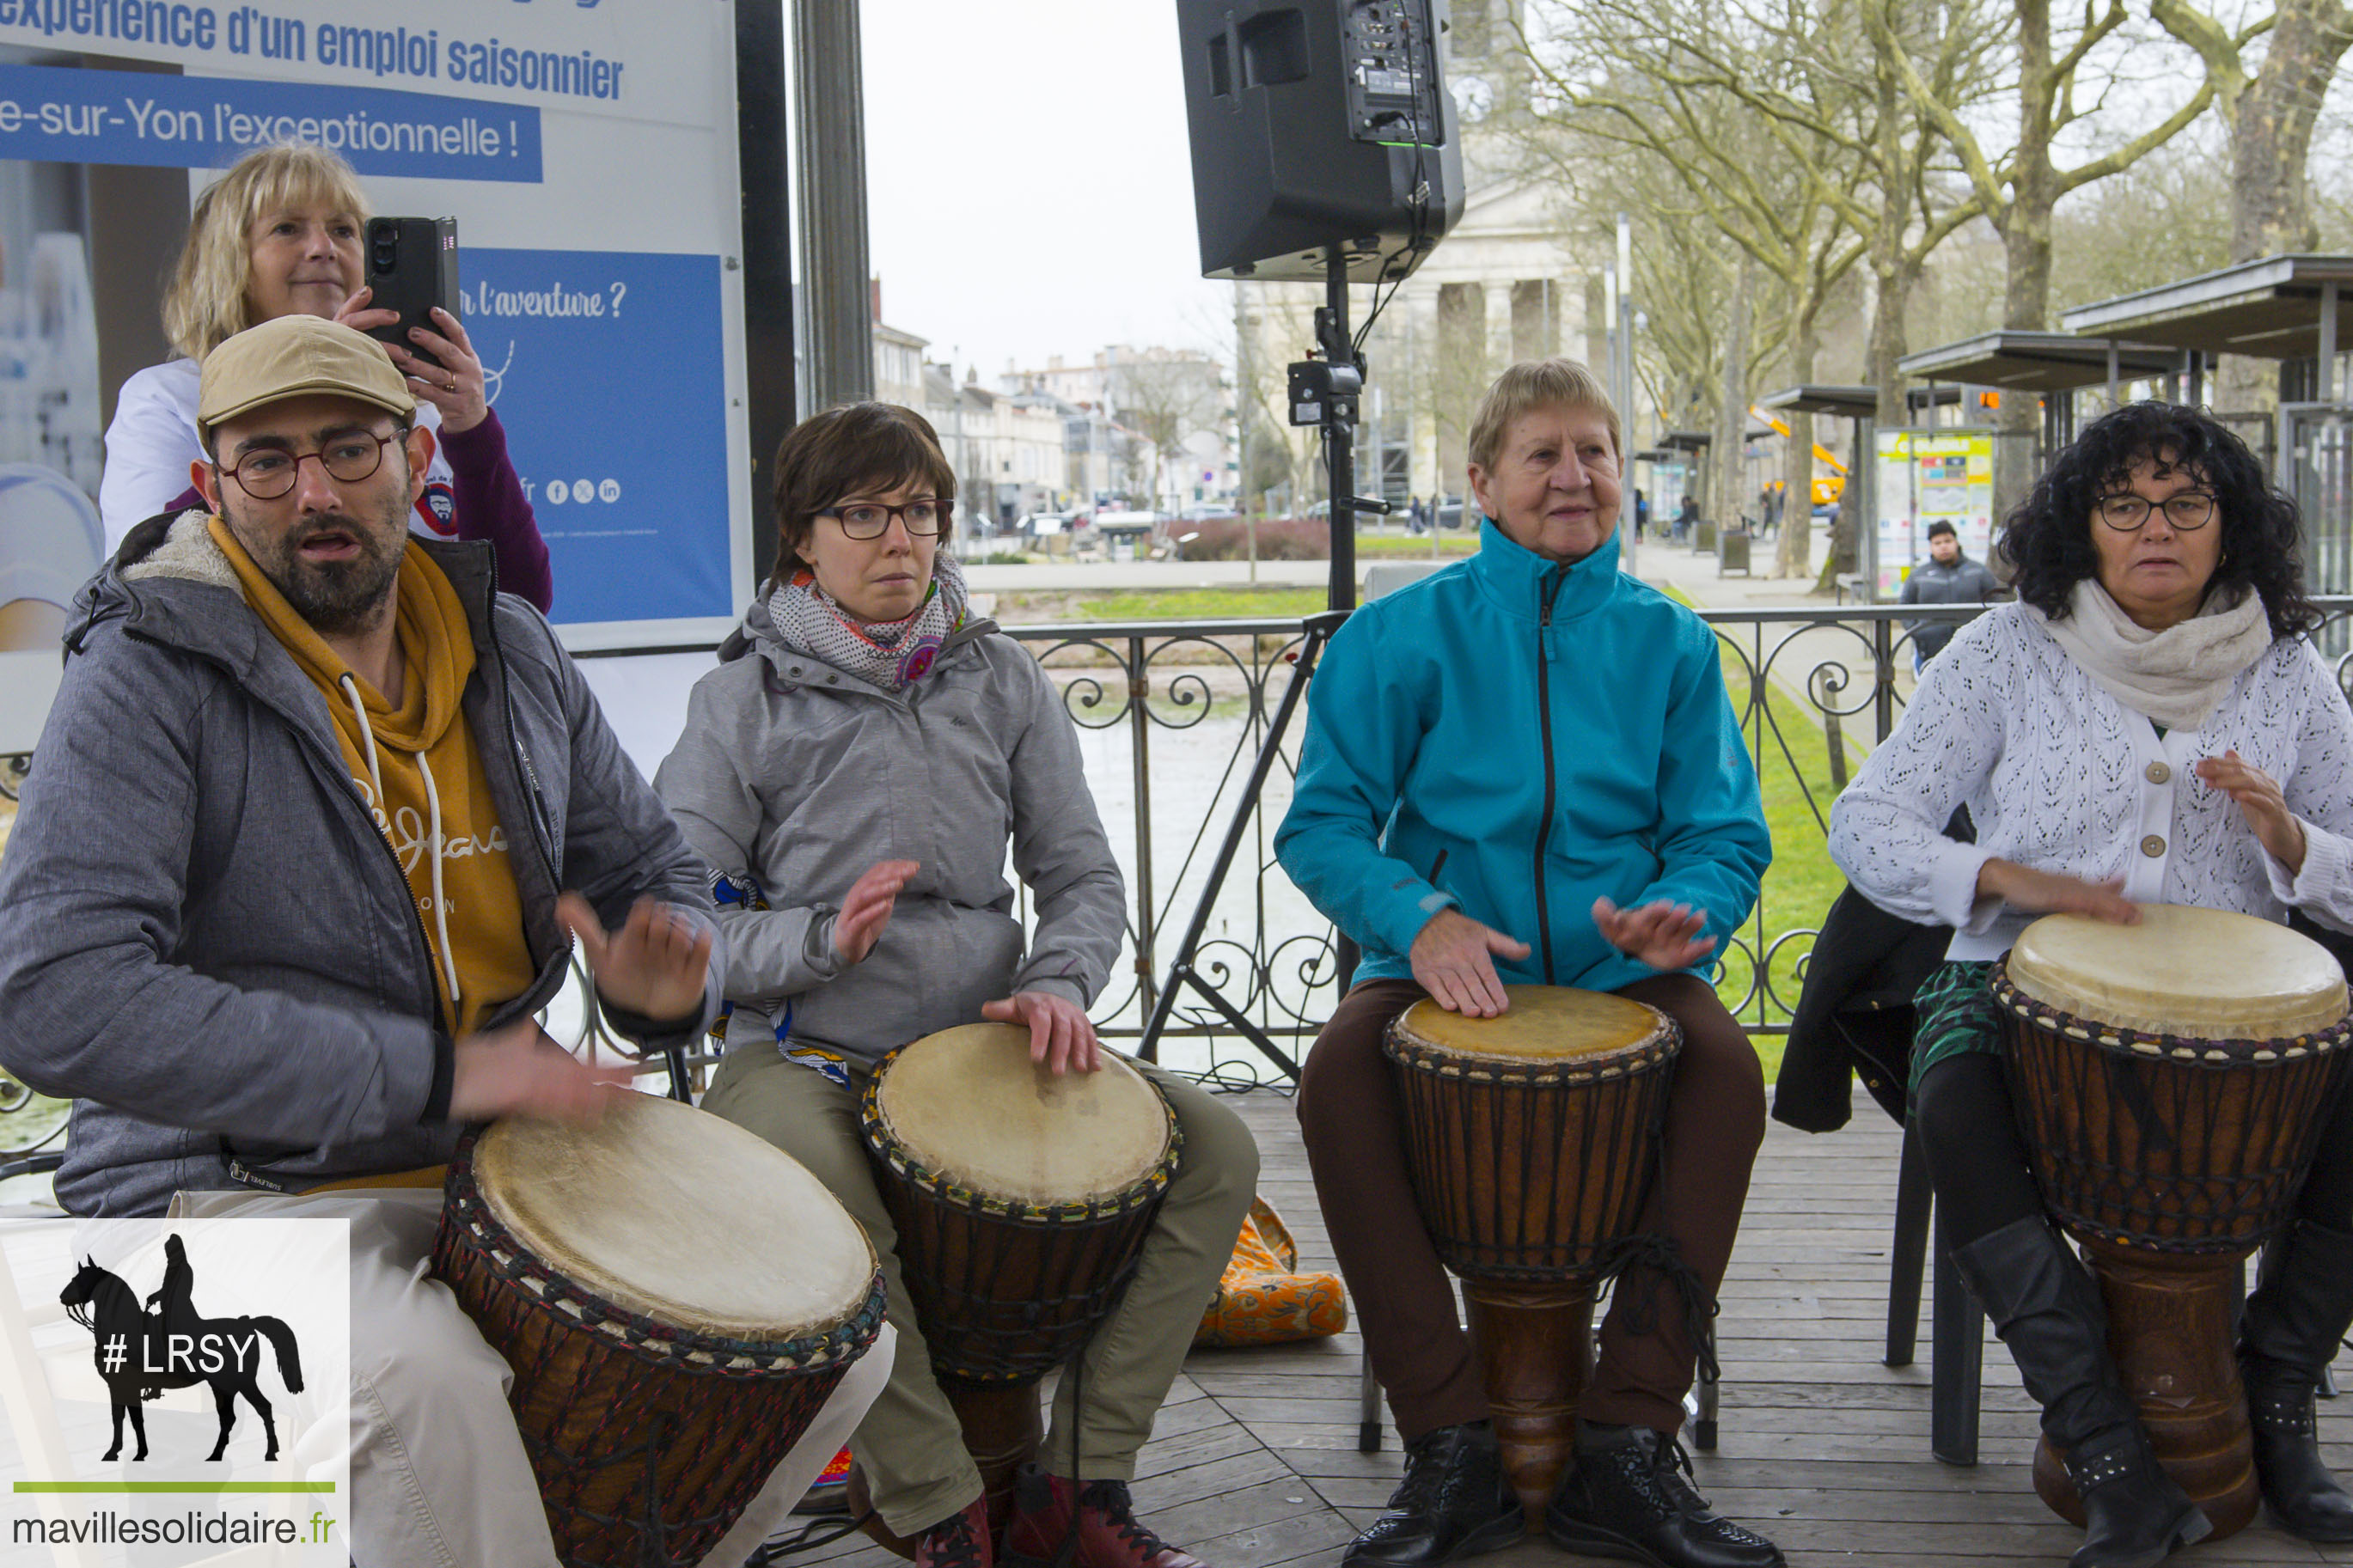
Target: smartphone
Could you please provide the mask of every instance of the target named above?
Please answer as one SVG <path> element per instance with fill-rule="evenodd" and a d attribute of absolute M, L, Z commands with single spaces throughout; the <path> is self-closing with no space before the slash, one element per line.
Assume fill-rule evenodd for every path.
<path fill-rule="evenodd" d="M 430 312 L 436 306 L 458 316 L 460 298 L 456 218 L 447 217 L 375 217 L 366 226 L 364 282 L 373 291 L 369 306 L 398 311 L 398 321 L 370 330 L 370 334 L 385 342 L 399 344 L 436 366 L 441 362 L 408 336 L 417 326 L 439 331 Z"/>

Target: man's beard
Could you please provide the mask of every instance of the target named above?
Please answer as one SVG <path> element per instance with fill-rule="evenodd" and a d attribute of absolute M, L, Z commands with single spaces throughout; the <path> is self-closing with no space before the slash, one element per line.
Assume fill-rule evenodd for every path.
<path fill-rule="evenodd" d="M 329 637 L 354 633 L 373 624 L 394 589 L 407 544 L 406 506 L 397 506 L 376 520 L 359 512 L 307 517 L 274 542 L 257 543 L 243 529 L 235 530 L 258 565 L 292 607 L 315 630 Z M 352 537 L 359 546 L 356 555 L 343 561 L 310 562 L 300 552 L 306 542 L 332 532 Z"/>

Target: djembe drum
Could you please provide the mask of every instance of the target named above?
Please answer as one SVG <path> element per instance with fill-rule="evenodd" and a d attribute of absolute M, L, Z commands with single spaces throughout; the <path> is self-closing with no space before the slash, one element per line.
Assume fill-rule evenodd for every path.
<path fill-rule="evenodd" d="M 2081 1246 L 2107 1307 L 2109 1348 L 2162 1464 L 2222 1536 L 2248 1523 L 2258 1502 L 2246 1407 L 2233 1353 L 2233 1313 L 2245 1259 L 2287 1223 L 2346 1062 L 2348 991 L 2337 963 L 2324 949 L 2282 925 L 2235 913 L 2157 904 L 2130 928 L 2063 914 L 2035 921 L 1993 973 L 2016 1112 L 2047 1205 Z M 2081 1503 L 2046 1438 L 2036 1453 L 2036 1489 L 2056 1511 L 2081 1523 Z"/>
<path fill-rule="evenodd" d="M 1465 1016 L 1421 1000 L 1394 1020 L 1384 1044 L 1400 1089 L 1409 1167 L 1422 1219 L 1443 1262 L 1461 1278 L 1505 1471 L 1535 1525 L 1573 1451 L 1576 1410 L 1592 1371 L 1592 1306 L 1613 1245 L 1631 1235 L 1649 1194 L 1682 1035 L 1674 1020 L 1655 1008 L 1611 994 L 1556 987 L 1507 985 L 1508 1011 L 1492 1019 Z"/>
<path fill-rule="evenodd" d="M 1009 1510 L 1014 1472 L 1032 1456 L 1042 1435 L 1037 1384 L 1075 1355 L 1124 1289 L 1176 1167 L 1181 1135 L 1160 1091 L 1124 1060 L 1106 1051 L 1100 1071 L 1054 1075 L 1032 1065 L 1028 1028 L 984 1023 L 949 1029 L 907 1045 L 884 1058 L 864 1090 L 862 1129 L 896 1232 L 902 1276 L 937 1378 L 958 1414 L 966 1445 L 981 1472 L 995 1527 Z M 877 1541 L 912 1557 L 913 1542 L 870 1526 Z M 863 1481 L 853 1474 L 853 1506 Z"/>
<path fill-rule="evenodd" d="M 569 1568 L 668 1568 L 700 1563 L 746 1508 L 854 1361 L 872 1344 L 883 1318 L 882 1280 L 862 1229 L 807 1170 L 755 1135 L 675 1100 L 617 1092 L 596 1128 L 505 1120 L 462 1142 L 448 1174 L 432 1267 L 514 1372 L 509 1397 L 543 1496 L 558 1558 Z"/>

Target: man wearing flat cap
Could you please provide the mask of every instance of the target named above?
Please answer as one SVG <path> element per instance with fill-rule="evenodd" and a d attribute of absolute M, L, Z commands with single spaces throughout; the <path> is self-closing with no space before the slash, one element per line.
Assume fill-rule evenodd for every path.
<path fill-rule="evenodd" d="M 406 526 L 432 448 L 401 375 L 376 342 L 334 321 L 292 314 L 229 338 L 203 363 L 194 482 L 207 505 L 142 523 L 79 598 L 66 637 L 68 659 L 0 872 L 0 1063 L 37 1090 L 76 1100 L 58 1199 L 84 1215 L 319 1215 L 351 1219 L 353 1560 L 361 1564 L 554 1564 L 548 1525 L 503 1394 L 508 1372 L 442 1286 L 422 1275 L 438 1215 L 438 1174 L 465 1125 L 505 1115 L 592 1118 L 612 1088 L 541 1034 L 533 1018 L 564 982 L 573 937 L 583 942 L 608 1020 L 648 1048 L 694 1038 L 716 1008 L 722 968 L 702 872 L 537 611 L 496 589 L 487 544 L 416 539 Z M 781 1516 L 873 1396 L 858 1368 L 712 1561 L 739 1563 Z"/>

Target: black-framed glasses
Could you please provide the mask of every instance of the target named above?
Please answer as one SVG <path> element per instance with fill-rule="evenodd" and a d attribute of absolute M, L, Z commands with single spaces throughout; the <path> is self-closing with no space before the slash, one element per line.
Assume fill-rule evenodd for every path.
<path fill-rule="evenodd" d="M 2135 493 L 2119 493 L 2100 498 L 2094 506 L 2104 524 L 2120 531 L 2132 531 L 2143 526 L 2153 510 L 2162 509 L 2168 527 L 2179 531 L 2190 531 L 2203 527 L 2213 518 L 2217 498 L 2204 491 L 2183 491 L 2157 503 Z"/>
<path fill-rule="evenodd" d="M 385 447 L 403 437 L 403 431 L 380 436 L 359 430 L 333 437 L 316 452 L 299 453 L 269 447 L 249 452 L 235 465 L 216 465 L 219 471 L 234 479 L 248 497 L 260 501 L 282 498 L 295 487 L 301 462 L 316 458 L 330 478 L 347 484 L 370 479 L 381 467 Z"/>
<path fill-rule="evenodd" d="M 860 502 L 818 509 L 813 515 L 836 519 L 847 539 L 867 542 L 882 536 L 892 518 L 900 518 L 911 536 L 934 537 L 946 531 L 953 513 L 953 501 L 924 499 L 897 506 L 871 502 Z"/>

